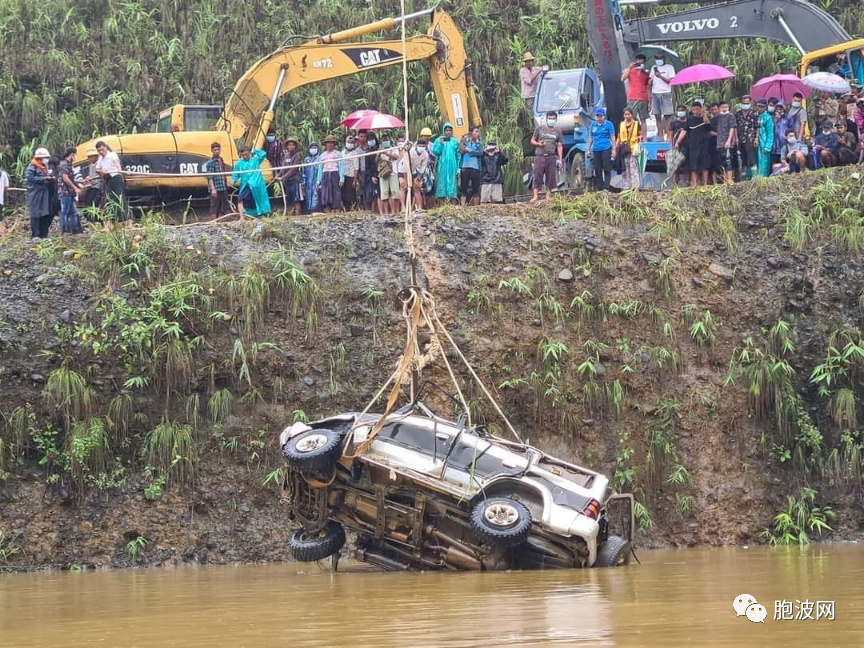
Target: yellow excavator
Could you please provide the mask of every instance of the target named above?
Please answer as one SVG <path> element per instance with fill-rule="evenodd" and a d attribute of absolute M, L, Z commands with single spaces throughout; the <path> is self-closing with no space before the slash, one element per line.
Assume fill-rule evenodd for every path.
<path fill-rule="evenodd" d="M 462 136 L 472 126 L 482 125 L 462 35 L 449 15 L 437 8 L 373 22 L 367 25 L 318 37 L 301 44 L 279 48 L 253 65 L 237 82 L 224 107 L 216 105 L 176 105 L 159 113 L 155 132 L 102 136 L 78 146 L 76 159 L 84 165 L 81 170 L 86 173 L 86 152 L 101 140 L 119 154 L 124 170 L 128 171 L 127 190 L 133 194 L 188 195 L 206 190 L 206 178 L 196 175 L 203 172 L 213 142 L 221 143 L 223 159 L 230 168 L 238 158 L 241 146 L 262 147 L 279 98 L 298 87 L 409 61 L 426 61 L 430 68 L 432 83 L 444 120 L 453 123 L 455 136 Z M 406 37 L 404 52 L 401 39 L 345 43 L 372 33 L 393 29 L 401 23 L 429 16 L 431 21 L 427 34 Z M 145 174 L 179 174 L 172 177 Z"/>

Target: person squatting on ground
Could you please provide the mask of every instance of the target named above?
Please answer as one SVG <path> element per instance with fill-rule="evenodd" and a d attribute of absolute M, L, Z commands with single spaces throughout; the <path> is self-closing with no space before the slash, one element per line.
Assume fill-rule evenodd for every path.
<path fill-rule="evenodd" d="M 459 141 L 454 138 L 452 125 L 448 122 L 444 124 L 442 135 L 434 141 L 431 152 L 436 158 L 435 196 L 439 201 L 450 202 L 455 201 L 458 196 L 457 183 L 459 171 L 458 160 Z"/>
<path fill-rule="evenodd" d="M 320 157 L 322 171 L 320 175 L 318 189 L 320 193 L 320 201 L 325 213 L 329 213 L 342 210 L 341 190 L 345 180 L 342 158 L 342 153 L 336 149 L 337 139 L 332 135 L 328 135 L 324 140 L 325 150 Z"/>
<path fill-rule="evenodd" d="M 595 121 L 591 124 L 587 146 L 588 150 L 587 156 L 593 161 L 595 184 L 596 190 L 611 190 L 612 169 L 617 141 L 614 125 L 606 119 L 606 108 L 596 108 L 595 113 Z"/>
<path fill-rule="evenodd" d="M 259 217 L 268 215 L 272 212 L 265 181 L 260 166 L 266 158 L 266 152 L 261 149 L 252 149 L 245 145 L 240 151 L 240 159 L 235 163 L 232 176 L 233 183 L 238 187 L 237 200 L 237 210 L 241 220 L 244 216 Z"/>
<path fill-rule="evenodd" d="M 219 142 L 213 142 L 211 145 L 211 157 L 207 162 L 205 166 L 205 171 L 213 175 L 208 176 L 207 180 L 210 200 L 210 214 L 212 218 L 217 218 L 229 213 L 227 182 L 226 177 L 224 174 L 226 167 L 223 159 L 221 156 L 221 146 Z"/>
<path fill-rule="evenodd" d="M 301 168 L 302 158 L 299 149 L 299 143 L 294 137 L 289 137 L 284 141 L 282 161 L 280 167 L 290 167 L 282 170 L 277 178 L 281 185 L 286 207 L 288 211 L 296 216 L 301 214 L 303 203 L 301 191 Z"/>
<path fill-rule="evenodd" d="M 785 137 L 784 144 L 781 150 L 781 159 L 779 165 L 783 172 L 790 172 L 799 173 L 805 170 L 809 153 L 809 149 L 804 142 L 799 140 L 794 129 L 790 128 L 787 132 Z"/>
<path fill-rule="evenodd" d="M 59 194 L 61 204 L 60 217 L 60 227 L 61 233 L 70 233 L 75 234 L 83 232 L 76 206 L 76 202 L 83 189 L 75 181 L 73 166 L 76 152 L 75 148 L 67 148 L 60 160 L 57 173 Z"/>
<path fill-rule="evenodd" d="M 31 235 L 33 239 L 47 238 L 51 223 L 53 219 L 51 190 L 52 186 L 56 187 L 56 178 L 50 173 L 47 162 L 50 157 L 48 150 L 44 148 L 37 148 L 31 161 L 25 169 L 24 176 L 31 227 Z"/>
<path fill-rule="evenodd" d="M 480 134 L 480 128 L 475 126 L 471 128 L 469 133 L 461 140 L 459 149 L 460 155 L 460 182 L 461 204 L 466 205 L 477 204 L 473 201 L 480 199 L 480 189 L 482 178 L 482 161 L 484 146 Z"/>
<path fill-rule="evenodd" d="M 539 197 L 539 192 L 545 187 L 547 201 L 551 196 L 552 191 L 557 188 L 557 169 L 563 167 L 563 135 L 557 124 L 557 114 L 554 110 L 546 113 L 545 124 L 536 128 L 532 136 L 531 143 L 535 148 L 535 157 L 533 169 L 533 191 L 532 202 L 536 202 Z"/>
<path fill-rule="evenodd" d="M 509 159 L 498 147 L 496 141 L 489 141 L 486 146 L 484 154 L 482 158 L 482 168 L 483 166 L 480 203 L 504 203 L 503 188 L 503 180 L 502 167 L 508 163 Z"/>

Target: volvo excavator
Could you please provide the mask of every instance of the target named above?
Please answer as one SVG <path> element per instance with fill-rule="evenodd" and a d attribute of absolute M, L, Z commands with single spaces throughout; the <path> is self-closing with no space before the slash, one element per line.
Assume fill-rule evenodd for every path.
<path fill-rule="evenodd" d="M 587 146 L 588 129 L 596 106 L 605 106 L 613 123 L 619 123 L 626 103 L 625 85 L 620 79 L 623 71 L 637 51 L 647 46 L 699 40 L 742 38 L 765 38 L 795 47 L 802 54 L 798 70 L 800 77 L 817 70 L 826 70 L 843 54 L 854 78 L 864 85 L 864 39 L 854 40 L 829 13 L 804 0 L 744 0 L 700 2 L 701 7 L 649 17 L 624 18 L 622 5 L 694 5 L 693 0 L 587 0 L 586 22 L 595 67 L 546 72 L 538 85 L 534 112 L 539 124 L 548 109 L 560 109 L 558 123 L 564 127 L 566 185 L 573 189 L 581 188 L 586 170 L 584 156 Z M 664 156 L 669 144 L 658 142 L 646 142 L 643 147 L 648 156 L 649 170 L 665 168 Z M 574 86 L 576 100 L 555 104 L 556 88 L 564 84 Z"/>
<path fill-rule="evenodd" d="M 430 9 L 399 17 L 382 19 L 364 26 L 317 37 L 301 44 L 281 47 L 257 62 L 239 79 L 223 107 L 216 105 L 176 105 L 159 114 L 155 132 L 105 136 L 80 144 L 75 159 L 85 161 L 85 153 L 100 139 L 118 153 L 127 176 L 127 191 L 144 198 L 165 197 L 171 193 L 184 196 L 200 193 L 206 189 L 206 178 L 199 175 L 210 156 L 211 142 L 219 142 L 228 168 L 236 161 L 243 146 L 262 147 L 268 130 L 274 119 L 277 102 L 282 96 L 302 86 L 410 61 L 425 61 L 430 67 L 432 82 L 444 121 L 452 122 L 455 135 L 461 137 L 470 127 L 482 125 L 463 38 L 451 17 L 440 9 Z M 432 20 L 426 35 L 406 36 L 404 52 L 401 39 L 345 43 L 369 34 L 393 29 L 402 23 L 428 16 Z M 178 174 L 173 177 L 146 174 Z"/>

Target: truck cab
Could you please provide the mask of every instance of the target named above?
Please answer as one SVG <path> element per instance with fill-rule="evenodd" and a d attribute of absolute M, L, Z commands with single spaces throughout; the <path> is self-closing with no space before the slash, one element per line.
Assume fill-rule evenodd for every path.
<path fill-rule="evenodd" d="M 563 135 L 565 170 L 563 181 L 564 186 L 571 189 L 578 189 L 582 187 L 589 130 L 595 108 L 605 106 L 603 87 L 595 71 L 588 68 L 576 68 L 567 70 L 545 71 L 539 81 L 533 109 L 535 126 L 544 125 L 547 111 L 555 111 L 558 115 L 558 125 Z M 529 153 L 533 155 L 533 148 Z"/>
<path fill-rule="evenodd" d="M 842 71 L 836 69 L 838 55 L 845 55 L 843 74 L 849 81 L 856 81 L 864 86 L 864 39 L 858 39 L 806 53 L 802 55 L 799 71 L 799 76 L 803 77 L 810 73 L 822 71 L 829 72 Z"/>
<path fill-rule="evenodd" d="M 223 112 L 223 107 L 218 105 L 189 105 L 177 104 L 159 113 L 155 132 L 162 133 L 189 131 L 215 131 L 217 123 Z"/>

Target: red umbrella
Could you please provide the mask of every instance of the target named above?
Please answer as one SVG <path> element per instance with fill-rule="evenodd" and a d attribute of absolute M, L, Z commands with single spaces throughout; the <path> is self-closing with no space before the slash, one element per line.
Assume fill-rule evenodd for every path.
<path fill-rule="evenodd" d="M 379 111 L 372 109 L 361 109 L 353 112 L 344 118 L 341 123 L 344 126 L 348 128 L 354 128 L 357 121 L 366 117 L 377 114 L 380 114 Z"/>
<path fill-rule="evenodd" d="M 774 97 L 781 99 L 784 104 L 791 102 L 794 94 L 800 92 L 805 99 L 812 91 L 805 85 L 799 77 L 793 74 L 778 74 L 767 77 L 761 79 L 755 83 L 751 90 L 752 99 L 768 99 Z"/>
<path fill-rule="evenodd" d="M 352 128 L 358 130 L 376 130 L 396 128 L 400 128 L 404 126 L 403 122 L 397 118 L 391 115 L 381 113 L 377 113 L 362 118 L 355 122 Z"/>
<path fill-rule="evenodd" d="M 735 76 L 732 72 L 722 66 L 711 64 L 697 64 L 685 68 L 679 71 L 672 80 L 670 85 L 675 86 L 696 83 L 708 82 L 729 79 Z"/>

